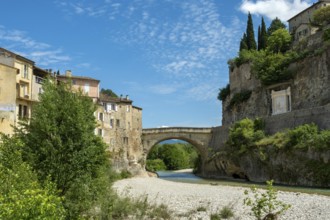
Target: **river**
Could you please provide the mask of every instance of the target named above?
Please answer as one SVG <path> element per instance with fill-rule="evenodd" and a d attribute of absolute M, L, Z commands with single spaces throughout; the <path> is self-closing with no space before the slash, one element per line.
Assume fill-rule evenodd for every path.
<path fill-rule="evenodd" d="M 165 180 L 176 182 L 180 182 L 198 184 L 222 185 L 250 187 L 254 185 L 261 188 L 265 188 L 265 184 L 257 183 L 244 180 L 229 178 L 225 179 L 208 179 L 202 178 L 197 176 L 192 173 L 192 169 L 184 169 L 186 170 L 170 171 L 157 171 L 158 177 Z M 323 195 L 330 196 L 330 188 L 323 188 L 301 187 L 296 186 L 278 185 L 274 185 L 275 189 L 282 191 L 299 192 L 317 194 Z"/>

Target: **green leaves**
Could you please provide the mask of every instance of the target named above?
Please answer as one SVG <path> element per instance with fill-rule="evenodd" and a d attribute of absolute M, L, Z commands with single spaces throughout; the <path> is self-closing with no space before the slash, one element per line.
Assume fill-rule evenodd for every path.
<path fill-rule="evenodd" d="M 330 23 L 330 6 L 325 6 L 327 7 L 323 7 L 315 11 L 313 15 L 313 23 L 320 26 L 325 25 Z"/>
<path fill-rule="evenodd" d="M 65 211 L 62 202 L 62 198 L 57 196 L 54 185 L 47 181 L 45 183 L 42 187 L 39 183 L 36 175 L 28 164 L 23 161 L 21 155 L 22 142 L 16 138 L 9 138 L 1 135 L 0 154 L 0 219 L 56 219 L 65 219 Z"/>
<path fill-rule="evenodd" d="M 281 201 L 277 200 L 277 192 L 273 187 L 273 180 L 269 180 L 271 181 L 266 181 L 267 185 L 267 188 L 265 192 L 260 192 L 255 186 L 250 189 L 251 192 L 253 197 L 249 197 L 250 193 L 248 190 L 245 190 L 244 193 L 247 197 L 244 198 L 244 204 L 251 207 L 251 210 L 253 214 L 258 220 L 265 219 L 277 219 L 277 217 L 291 207 L 292 206 Z"/>

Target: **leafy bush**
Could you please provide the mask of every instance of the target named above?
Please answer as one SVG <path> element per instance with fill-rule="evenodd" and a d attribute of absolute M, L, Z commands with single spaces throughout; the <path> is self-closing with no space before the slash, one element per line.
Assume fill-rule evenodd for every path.
<path fill-rule="evenodd" d="M 5 136 L 1 136 L 0 151 L 0 219 L 65 219 L 65 210 L 62 204 L 62 199 L 56 195 L 56 189 L 53 184 L 47 181 L 42 188 L 39 183 L 36 175 L 27 163 L 23 162 L 21 154 L 21 150 L 23 143 L 14 138 L 9 138 Z"/>
<path fill-rule="evenodd" d="M 330 40 L 330 29 L 328 29 L 324 31 L 323 36 L 323 40 L 326 41 Z"/>
<path fill-rule="evenodd" d="M 288 134 L 290 140 L 288 144 L 288 147 L 301 148 L 305 149 L 313 145 L 314 137 L 316 137 L 318 134 L 318 127 L 314 124 L 306 124 L 296 127 L 295 129 L 289 130 Z"/>
<path fill-rule="evenodd" d="M 219 215 L 221 218 L 222 219 L 226 219 L 230 218 L 234 216 L 234 214 L 231 207 L 227 206 L 224 206 L 220 211 Z"/>
<path fill-rule="evenodd" d="M 155 172 L 155 171 L 166 170 L 167 170 L 167 168 L 163 160 L 161 159 L 148 159 L 147 161 L 146 168 L 147 170 Z"/>
<path fill-rule="evenodd" d="M 284 54 L 280 53 L 268 53 L 262 50 L 255 58 L 251 68 L 251 70 L 264 85 L 270 85 L 276 83 L 282 82 L 290 79 L 293 77 L 293 73 L 287 70 L 290 63 L 294 62 L 297 58 L 297 54 L 294 52 L 288 52 Z"/>
<path fill-rule="evenodd" d="M 267 188 L 266 192 L 262 193 L 259 192 L 256 187 L 252 187 L 251 190 L 252 195 L 253 193 L 253 198 L 247 197 L 244 200 L 244 204 L 251 207 L 251 210 L 253 214 L 258 220 L 265 219 L 277 219 L 280 214 L 281 214 L 291 207 L 291 205 L 283 203 L 282 201 L 277 200 L 277 192 L 273 187 L 272 185 L 273 183 L 272 179 L 271 181 L 267 181 Z M 244 194 L 248 196 L 249 194 L 249 190 L 245 190 Z"/>
<path fill-rule="evenodd" d="M 252 91 L 250 90 L 244 90 L 240 92 L 235 94 L 234 95 L 230 101 L 229 106 L 228 104 L 228 108 L 231 108 L 240 104 L 248 100 L 250 97 L 252 93 Z"/>
<path fill-rule="evenodd" d="M 228 96 L 230 95 L 230 84 L 227 84 L 227 86 L 223 88 L 220 89 L 218 96 L 218 100 L 223 101 L 225 101 Z"/>
<path fill-rule="evenodd" d="M 246 49 L 239 51 L 239 56 L 235 58 L 231 61 L 228 61 L 229 64 L 234 65 L 237 67 L 238 67 L 245 63 L 253 62 L 255 58 L 258 53 L 258 51 L 254 50 L 244 50 Z"/>
<path fill-rule="evenodd" d="M 258 141 L 264 137 L 265 136 L 263 131 L 261 130 L 257 130 L 255 129 L 259 126 L 256 126 L 254 121 L 250 119 L 246 118 L 235 123 L 230 129 L 229 134 L 229 138 L 226 144 L 236 151 L 238 150 L 238 154 L 241 154 L 245 152 L 252 147 L 255 146 L 256 141 Z"/>
<path fill-rule="evenodd" d="M 330 6 L 325 6 L 327 7 L 321 7 L 321 8 L 316 10 L 313 15 L 313 23 L 317 25 L 321 26 L 325 24 L 329 24 L 330 22 Z"/>

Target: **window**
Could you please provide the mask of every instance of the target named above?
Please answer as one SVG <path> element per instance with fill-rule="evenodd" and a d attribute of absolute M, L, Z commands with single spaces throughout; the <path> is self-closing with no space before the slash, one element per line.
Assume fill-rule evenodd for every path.
<path fill-rule="evenodd" d="M 130 122 L 128 122 L 128 129 L 130 129 Z"/>
<path fill-rule="evenodd" d="M 118 119 L 117 118 L 116 123 L 117 128 L 121 127 L 120 126 L 120 120 Z"/>
<path fill-rule="evenodd" d="M 19 96 L 27 98 L 29 97 L 29 91 L 28 84 L 21 84 L 20 87 L 20 93 L 21 95 Z"/>
<path fill-rule="evenodd" d="M 114 119 L 110 119 L 110 128 L 113 128 L 114 126 Z"/>
<path fill-rule="evenodd" d="M 27 67 L 26 63 L 23 67 L 22 77 L 25 79 L 29 79 L 28 65 Z"/>
<path fill-rule="evenodd" d="M 112 109 L 112 111 L 117 111 L 117 105 L 114 103 L 107 103 L 106 105 L 106 109 L 109 113 Z"/>
<path fill-rule="evenodd" d="M 38 76 L 35 76 L 35 82 L 39 84 L 42 84 L 43 80 L 43 78 Z"/>
<path fill-rule="evenodd" d="M 103 113 L 101 112 L 99 112 L 99 120 L 102 121 L 103 121 Z"/>
<path fill-rule="evenodd" d="M 128 137 L 123 137 L 123 142 L 124 144 L 128 144 Z"/>
<path fill-rule="evenodd" d="M 28 116 L 28 106 L 19 104 L 19 107 L 18 116 L 20 119 L 27 118 Z"/>
<path fill-rule="evenodd" d="M 103 136 L 103 129 L 99 128 L 98 129 L 98 134 L 99 136 Z"/>
<path fill-rule="evenodd" d="M 127 112 L 130 112 L 130 107 L 131 106 L 127 105 L 127 110 L 126 108 Z"/>
<path fill-rule="evenodd" d="M 84 87 L 84 92 L 88 94 L 89 92 L 89 83 L 86 83 Z"/>

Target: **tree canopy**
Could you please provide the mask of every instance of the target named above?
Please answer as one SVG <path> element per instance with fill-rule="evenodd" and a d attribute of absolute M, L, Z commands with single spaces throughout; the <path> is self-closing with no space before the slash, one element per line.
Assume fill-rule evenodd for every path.
<path fill-rule="evenodd" d="M 117 98 L 118 98 L 118 95 L 115 93 L 110 89 L 106 89 L 102 88 L 101 91 L 101 93 L 106 95 L 110 97 Z"/>
<path fill-rule="evenodd" d="M 285 29 L 286 27 L 286 26 L 280 19 L 276 17 L 277 18 L 273 19 L 268 29 L 267 30 L 268 36 L 271 36 L 272 33 L 279 29 Z"/>
<path fill-rule="evenodd" d="M 252 16 L 249 11 L 247 23 L 246 35 L 247 37 L 247 44 L 248 50 L 256 50 L 257 48 L 257 47 L 255 39 L 253 24 Z"/>
<path fill-rule="evenodd" d="M 43 182 L 50 179 L 56 186 L 60 196 L 65 196 L 65 206 L 70 209 L 70 217 L 77 216 L 83 211 L 87 211 L 94 202 L 91 196 L 98 193 L 94 191 L 93 181 L 98 178 L 99 170 L 106 165 L 108 160 L 105 151 L 105 145 L 101 139 L 94 134 L 96 123 L 94 115 L 96 108 L 91 99 L 85 96 L 80 92 L 75 93 L 71 92 L 71 85 L 64 83 L 57 85 L 49 81 L 45 81 L 43 85 L 44 92 L 40 95 L 40 102 L 35 105 L 32 112 L 32 116 L 29 123 L 23 123 L 21 128 L 18 131 L 18 135 L 25 144 L 23 150 L 23 155 L 25 159 L 33 168 L 37 173 L 39 180 Z"/>
<path fill-rule="evenodd" d="M 326 6 L 316 10 L 313 15 L 313 23 L 321 26 L 325 24 L 330 24 L 330 6 Z"/>
<path fill-rule="evenodd" d="M 290 49 L 292 38 L 290 34 L 286 29 L 282 28 L 280 28 L 272 33 L 268 38 L 268 46 L 267 48 L 271 51 L 275 53 L 279 53 L 281 52 L 283 53 Z"/>

